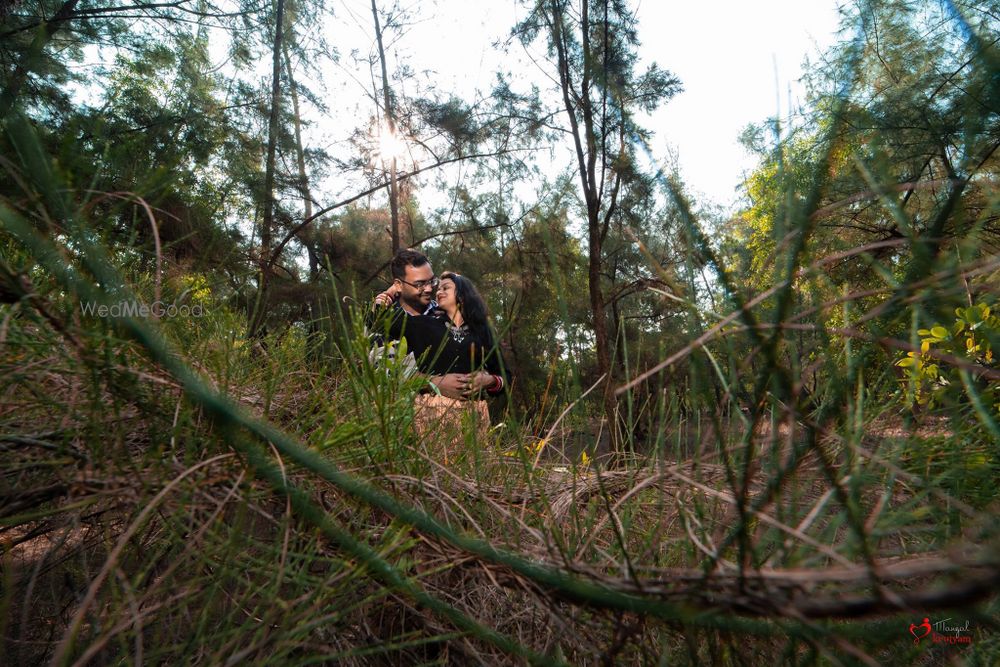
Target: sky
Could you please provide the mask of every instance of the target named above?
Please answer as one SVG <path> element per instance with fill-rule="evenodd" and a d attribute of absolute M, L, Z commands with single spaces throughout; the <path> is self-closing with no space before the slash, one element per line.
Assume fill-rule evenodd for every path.
<path fill-rule="evenodd" d="M 804 90 L 799 82 L 805 57 L 812 58 L 835 42 L 840 17 L 835 3 L 828 0 L 726 0 L 718 2 L 694 3 L 645 2 L 639 7 L 640 35 L 644 42 L 643 55 L 676 73 L 685 88 L 653 117 L 651 126 L 658 130 L 662 149 L 673 148 L 678 154 L 682 175 L 688 185 L 722 205 L 731 204 L 744 174 L 754 166 L 753 160 L 737 141 L 747 124 L 761 122 L 770 117 L 782 118 L 804 102 Z"/>
<path fill-rule="evenodd" d="M 652 148 L 658 161 L 672 155 L 689 190 L 697 197 L 730 208 L 737 202 L 737 188 L 754 162 L 737 140 L 746 126 L 776 116 L 783 118 L 803 100 L 804 92 L 799 82 L 803 62 L 834 43 L 840 18 L 835 0 L 717 0 L 713 3 L 646 1 L 636 4 L 642 62 L 654 62 L 678 75 L 684 89 L 644 123 L 656 132 Z M 529 54 L 517 44 L 504 52 L 492 46 L 506 38 L 512 25 L 527 11 L 510 0 L 427 0 L 407 6 L 417 18 L 388 48 L 389 67 L 404 62 L 443 90 L 450 90 L 467 99 L 491 87 L 497 68 L 508 67 L 518 76 L 543 83 L 548 73 L 530 61 Z M 343 28 L 357 30 L 357 48 L 364 53 L 372 48 L 371 0 L 343 0 L 336 20 Z M 357 72 L 358 79 L 371 81 L 367 72 Z M 361 101 L 351 114 L 365 113 Z"/>

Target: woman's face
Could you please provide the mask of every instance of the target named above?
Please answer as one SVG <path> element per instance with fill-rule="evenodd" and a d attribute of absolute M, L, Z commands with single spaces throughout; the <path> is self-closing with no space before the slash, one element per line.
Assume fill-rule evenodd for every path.
<path fill-rule="evenodd" d="M 455 284 L 451 279 L 445 278 L 440 281 L 437 293 L 437 301 L 439 306 L 446 309 L 450 309 L 456 307 L 456 289 Z"/>

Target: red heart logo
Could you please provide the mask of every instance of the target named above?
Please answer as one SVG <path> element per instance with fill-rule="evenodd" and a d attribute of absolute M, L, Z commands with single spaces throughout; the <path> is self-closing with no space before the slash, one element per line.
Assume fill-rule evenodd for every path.
<path fill-rule="evenodd" d="M 924 618 L 922 624 L 918 625 L 914 624 L 910 624 L 909 629 L 910 632 L 915 638 L 914 644 L 919 643 L 920 639 L 930 634 L 931 630 L 931 626 L 928 618 Z M 922 634 L 918 634 L 916 630 L 923 630 Z"/>

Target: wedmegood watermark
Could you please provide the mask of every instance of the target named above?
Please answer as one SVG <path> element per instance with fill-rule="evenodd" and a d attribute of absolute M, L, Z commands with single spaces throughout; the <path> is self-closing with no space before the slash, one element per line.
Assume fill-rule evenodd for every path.
<path fill-rule="evenodd" d="M 200 304 L 185 304 L 165 303 L 161 301 L 155 301 L 151 304 L 147 304 L 137 301 L 123 301 L 113 304 L 100 304 L 93 302 L 81 302 L 81 310 L 84 315 L 105 318 L 141 317 L 146 318 L 152 317 L 159 318 L 199 318 L 205 315 L 204 307 Z"/>
<path fill-rule="evenodd" d="M 925 617 L 920 625 L 911 623 L 909 627 L 909 632 L 914 638 L 914 644 L 919 644 L 923 640 L 936 644 L 961 645 L 971 645 L 973 640 L 969 621 L 967 620 L 962 623 L 949 618 L 933 622 L 930 621 L 929 617 Z"/>

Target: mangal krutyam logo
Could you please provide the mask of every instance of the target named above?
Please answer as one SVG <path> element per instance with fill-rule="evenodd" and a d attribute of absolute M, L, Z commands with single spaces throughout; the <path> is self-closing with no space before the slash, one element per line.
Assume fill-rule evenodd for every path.
<path fill-rule="evenodd" d="M 925 639 L 935 644 L 948 644 L 959 645 L 972 643 L 972 639 L 969 620 L 965 621 L 964 625 L 951 625 L 952 619 L 950 618 L 932 623 L 929 617 L 924 617 L 920 624 L 911 623 L 908 629 L 913 638 L 914 644 L 920 644 Z"/>

